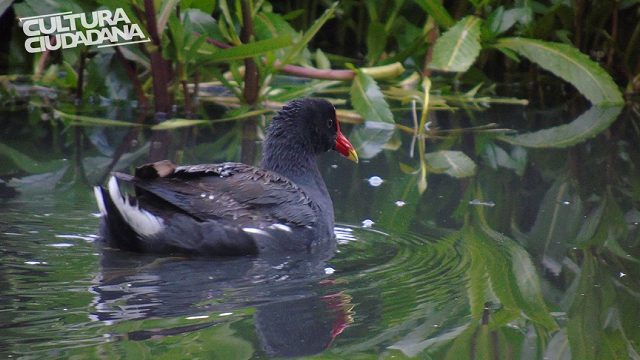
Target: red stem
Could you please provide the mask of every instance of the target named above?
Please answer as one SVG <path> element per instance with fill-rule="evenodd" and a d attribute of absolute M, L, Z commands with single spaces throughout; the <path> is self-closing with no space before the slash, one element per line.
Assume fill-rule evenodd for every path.
<path fill-rule="evenodd" d="M 283 65 L 278 60 L 274 64 L 275 67 L 279 67 L 279 71 L 287 74 L 299 76 L 316 79 L 331 80 L 352 80 L 356 75 L 353 70 L 332 70 L 314 69 L 291 65 Z M 231 48 L 233 46 L 207 37 L 206 41 L 211 44 L 223 49 Z M 196 32 L 192 33 L 197 36 L 203 36 Z M 267 62 L 267 58 L 262 58 L 263 63 Z"/>

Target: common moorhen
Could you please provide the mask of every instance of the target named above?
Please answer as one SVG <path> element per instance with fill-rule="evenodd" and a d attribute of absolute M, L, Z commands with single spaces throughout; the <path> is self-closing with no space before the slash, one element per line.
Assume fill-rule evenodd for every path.
<path fill-rule="evenodd" d="M 330 102 L 320 99 L 299 99 L 288 103 L 275 115 L 266 131 L 260 168 L 233 162 L 187 166 L 177 166 L 167 161 L 144 165 L 136 169 L 135 176 L 115 172 L 108 184 L 108 190 L 101 187 L 93 188 L 102 217 L 101 234 L 108 246 L 130 251 L 160 253 L 204 254 L 225 256 L 311 252 L 334 242 L 334 214 L 332 202 L 317 166 L 316 156 L 332 149 L 357 163 L 358 159 L 353 147 L 340 131 L 335 109 Z M 135 197 L 121 195 L 118 180 L 132 184 L 135 190 Z"/>

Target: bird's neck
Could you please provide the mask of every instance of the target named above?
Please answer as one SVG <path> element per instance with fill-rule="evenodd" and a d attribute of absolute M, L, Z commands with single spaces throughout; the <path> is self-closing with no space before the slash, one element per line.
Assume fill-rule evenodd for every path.
<path fill-rule="evenodd" d="M 329 220 L 328 228 L 332 232 L 333 227 L 333 218 L 334 216 L 333 205 L 326 186 L 317 165 L 317 155 L 303 143 L 301 146 L 292 146 L 292 142 L 276 141 L 270 141 L 267 139 L 264 143 L 262 156 L 260 164 L 263 169 L 275 172 L 287 178 L 301 188 L 308 196 L 312 198 Z"/>
<path fill-rule="evenodd" d="M 295 147 L 290 143 L 285 145 L 281 142 L 269 141 L 265 141 L 260 166 L 265 169 L 272 171 L 284 176 L 299 185 L 303 185 L 315 177 L 320 175 L 317 165 L 317 156 L 302 146 Z"/>

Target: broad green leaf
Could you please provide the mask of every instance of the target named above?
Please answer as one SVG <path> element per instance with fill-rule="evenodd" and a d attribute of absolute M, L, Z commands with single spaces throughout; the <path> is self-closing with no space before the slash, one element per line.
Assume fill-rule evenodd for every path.
<path fill-rule="evenodd" d="M 268 52 L 272 51 L 291 45 L 292 41 L 291 36 L 283 36 L 277 38 L 253 42 L 230 48 L 213 51 L 206 50 L 206 43 L 204 43 L 202 47 L 198 52 L 202 54 L 211 55 L 208 61 L 217 62 L 223 62 L 258 56 Z"/>
<path fill-rule="evenodd" d="M 476 166 L 475 162 L 462 152 L 460 151 L 441 150 L 441 151 L 426 154 L 425 158 L 428 165 L 434 172 L 442 172 L 456 178 L 462 178 L 472 176 L 476 173 Z"/>
<path fill-rule="evenodd" d="M 534 132 L 511 136 L 501 136 L 497 139 L 516 145 L 533 148 L 562 148 L 571 146 L 585 141 L 593 137 L 609 127 L 617 118 L 623 107 L 611 107 L 603 108 L 594 106 L 569 124 L 559 126 Z"/>
<path fill-rule="evenodd" d="M 379 87 L 374 79 L 368 74 L 359 71 L 353 81 L 351 89 L 351 101 L 356 111 L 363 117 L 365 121 L 380 122 L 394 123 L 393 115 L 390 110 L 388 105 Z"/>
<path fill-rule="evenodd" d="M 24 154 L 19 151 L 4 144 L 0 143 L 0 157 L 8 158 L 9 159 L 22 170 L 31 174 L 43 173 L 48 172 L 53 172 L 67 165 L 67 160 L 37 161 Z"/>
<path fill-rule="evenodd" d="M 454 25 L 455 21 L 454 20 L 444 7 L 440 0 L 416 0 L 416 3 L 421 7 L 431 16 L 432 16 L 439 25 L 444 28 L 447 29 Z"/>
<path fill-rule="evenodd" d="M 256 38 L 262 40 L 273 38 L 280 36 L 289 35 L 295 38 L 298 34 L 280 14 L 260 12 L 254 19 L 254 23 Z"/>
<path fill-rule="evenodd" d="M 372 158 L 379 153 L 391 138 L 395 130 L 395 125 L 385 122 L 378 122 L 366 121 L 363 125 L 358 127 L 352 131 L 349 137 L 350 141 L 358 154 L 359 158 L 366 159 Z"/>
<path fill-rule="evenodd" d="M 468 16 L 459 21 L 451 28 L 444 33 L 438 39 L 433 49 L 433 58 L 430 67 L 439 70 L 444 71 L 463 72 L 469 69 L 479 55 L 481 49 L 480 40 L 480 31 L 481 19 L 472 16 Z"/>
<path fill-rule="evenodd" d="M 497 41 L 495 47 L 499 49 L 506 49 L 514 51 L 575 86 L 581 93 L 595 105 L 618 105 L 624 103 L 621 92 L 608 73 L 586 55 L 569 45 L 522 38 L 504 38 Z"/>
<path fill-rule="evenodd" d="M 281 61 L 282 64 L 286 64 L 290 62 L 299 55 L 304 48 L 313 38 L 320 29 L 332 16 L 339 2 L 336 2 L 326 10 L 303 35 L 287 52 L 283 59 Z"/>
<path fill-rule="evenodd" d="M 209 14 L 197 9 L 188 9 L 181 12 L 181 19 L 184 23 L 185 33 L 189 34 L 196 31 L 199 34 L 204 35 L 217 40 L 224 41 L 224 37 L 217 26 L 215 19 Z"/>

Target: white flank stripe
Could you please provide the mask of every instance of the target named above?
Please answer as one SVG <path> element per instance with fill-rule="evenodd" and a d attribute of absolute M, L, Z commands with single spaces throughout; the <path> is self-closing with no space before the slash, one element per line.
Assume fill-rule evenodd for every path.
<path fill-rule="evenodd" d="M 252 228 L 248 227 L 246 228 L 242 228 L 243 231 L 250 234 L 255 234 L 264 236 L 268 236 L 270 237 L 269 233 L 266 232 L 266 231 L 256 228 Z"/>
<path fill-rule="evenodd" d="M 102 215 L 103 216 L 107 216 L 107 212 L 105 206 L 101 188 L 98 186 L 94 186 L 94 193 L 97 203 L 99 210 Z"/>
<path fill-rule="evenodd" d="M 278 223 L 275 223 L 268 227 L 275 229 L 281 230 L 283 231 L 290 232 L 292 231 L 290 227 L 286 225 Z"/>
<path fill-rule="evenodd" d="M 149 236 L 156 234 L 164 229 L 164 222 L 162 218 L 156 216 L 145 210 L 140 209 L 139 207 L 130 205 L 129 200 L 122 197 L 120 191 L 116 178 L 112 177 L 108 183 L 110 197 L 127 223 L 132 227 L 134 231 L 140 235 Z"/>

